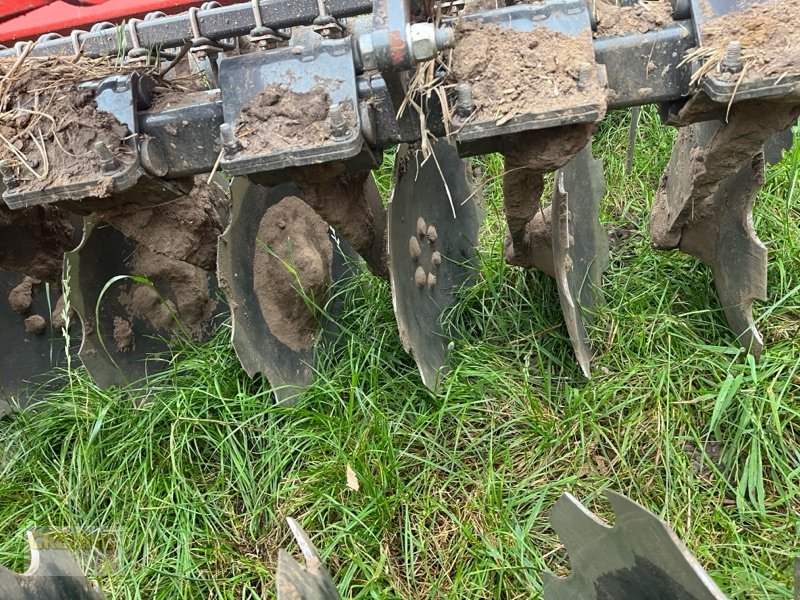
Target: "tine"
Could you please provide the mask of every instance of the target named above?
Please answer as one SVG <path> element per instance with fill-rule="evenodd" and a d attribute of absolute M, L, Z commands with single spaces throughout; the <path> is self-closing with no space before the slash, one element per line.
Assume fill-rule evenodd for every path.
<path fill-rule="evenodd" d="M 335 330 L 327 315 L 320 321 L 315 311 L 321 308 L 323 314 L 337 311 L 336 290 L 352 272 L 351 268 L 356 256 L 346 243 L 338 238 L 312 208 L 300 199 L 301 191 L 294 183 L 285 183 L 271 187 L 260 186 L 245 178 L 235 178 L 231 186 L 232 206 L 230 225 L 220 238 L 218 262 L 219 280 L 233 315 L 232 344 L 245 371 L 252 377 L 258 373 L 267 377 L 278 402 L 288 405 L 295 403 L 301 390 L 313 382 L 317 342 L 326 337 L 322 332 Z"/>
<path fill-rule="evenodd" d="M 725 596 L 667 525 L 648 510 L 618 493 L 608 492 L 608 496 L 615 514 L 615 523 L 612 528 L 601 522 L 570 495 L 564 493 L 551 511 L 551 522 L 569 553 L 572 572 L 568 578 L 551 577 L 545 580 L 544 600 L 596 599 L 637 600 L 644 598 L 686 600 L 724 600 Z"/>
<path fill-rule="evenodd" d="M 558 217 L 552 228 L 552 236 L 554 267 L 561 305 L 569 335 L 578 361 L 585 376 L 590 377 L 590 363 L 593 352 L 584 323 L 592 318 L 591 310 L 601 298 L 599 291 L 602 274 L 608 263 L 608 237 L 599 220 L 599 204 L 605 192 L 602 163 L 591 156 L 591 144 L 587 144 L 570 162 L 557 173 L 553 195 L 552 210 Z"/>
<path fill-rule="evenodd" d="M 712 268 L 715 286 L 729 326 L 736 336 L 740 344 L 758 359 L 763 351 L 763 339 L 756 327 L 751 309 L 755 300 L 765 300 L 767 296 L 767 249 L 757 237 L 752 224 L 752 208 L 757 195 L 764 182 L 764 158 L 760 154 L 744 164 L 738 172 L 724 180 L 710 201 L 713 211 L 705 217 L 692 221 L 683 228 L 680 245 L 680 250 L 697 257 Z"/>
<path fill-rule="evenodd" d="M 412 353 L 420 371 L 424 384 L 432 390 L 437 390 L 446 365 L 449 341 L 441 321 L 442 316 L 456 301 L 456 293 L 474 279 L 479 216 L 468 177 L 468 163 L 460 158 L 455 148 L 443 140 L 431 142 L 432 154 L 425 160 L 420 151 L 401 146 L 395 162 L 395 182 L 389 206 L 389 265 L 394 308 L 404 348 Z"/>
<path fill-rule="evenodd" d="M 788 150 L 793 146 L 794 136 L 791 126 L 785 130 L 769 138 L 764 144 L 764 153 L 767 164 L 775 164 L 782 160 L 784 151 Z"/>
<path fill-rule="evenodd" d="M 626 152 L 626 160 L 624 170 L 625 176 L 629 176 L 632 172 L 636 135 L 640 117 L 640 106 L 636 106 L 631 109 L 631 121 L 629 129 L 628 144 Z"/>
<path fill-rule="evenodd" d="M 54 366 L 66 366 L 67 360 L 65 349 L 66 339 L 62 330 L 67 324 L 63 319 L 64 300 L 60 292 L 61 286 L 56 283 L 48 284 L 18 273 L 0 271 L 0 328 L 4 341 L 13 351 L 0 354 L 0 418 L 12 411 L 17 405 L 24 406 L 31 400 L 31 395 L 39 386 L 50 383 Z M 80 330 L 77 319 L 73 318 L 69 323 L 70 345 L 70 354 L 75 354 L 80 344 Z"/>
<path fill-rule="evenodd" d="M 713 269 L 716 287 L 729 325 L 741 344 L 758 359 L 763 349 L 763 341 L 755 326 L 752 311 L 753 300 L 766 298 L 766 279 L 767 257 L 766 249 L 758 239 L 752 226 L 752 209 L 755 198 L 764 180 L 763 148 L 766 140 L 791 125 L 797 117 L 797 107 L 776 105 L 768 110 L 757 103 L 734 108 L 729 123 L 703 122 L 684 127 L 680 132 L 651 210 L 650 225 L 652 246 L 658 249 L 678 248 L 699 258 Z"/>
<path fill-rule="evenodd" d="M 278 565 L 276 578 L 277 598 L 288 600 L 338 600 L 340 596 L 332 579 L 322 563 L 318 552 L 305 532 L 293 518 L 287 518 L 287 522 L 300 548 L 306 562 L 305 566 L 298 563 L 293 557 L 283 550 L 279 550 Z"/>
<path fill-rule="evenodd" d="M 46 547 L 50 543 L 56 543 L 46 537 L 37 539 L 32 532 L 26 532 L 30 553 L 30 566 L 24 574 L 18 574 L 0 566 L 0 595 L 4 598 L 36 598 L 40 600 L 59 600 L 65 598 L 77 600 L 100 600 L 104 597 L 84 576 L 80 568 L 69 551 L 58 547 Z"/>
<path fill-rule="evenodd" d="M 292 517 L 287 517 L 287 523 L 306 560 L 316 559 L 317 560 L 321 560 L 317 550 L 306 533 L 298 523 Z"/>

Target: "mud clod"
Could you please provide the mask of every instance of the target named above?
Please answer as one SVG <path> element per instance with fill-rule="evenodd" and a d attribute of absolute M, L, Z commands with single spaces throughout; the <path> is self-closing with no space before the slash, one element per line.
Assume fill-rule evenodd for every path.
<path fill-rule="evenodd" d="M 307 305 L 306 298 L 319 306 L 324 306 L 330 285 L 333 251 L 326 224 L 313 209 L 297 197 L 289 196 L 267 209 L 259 227 L 253 260 L 253 277 L 254 289 L 263 315 L 272 334 L 281 342 L 295 352 L 308 349 L 313 346 L 318 329 L 318 321 L 312 309 Z M 285 224 L 285 229 L 278 226 L 282 220 Z"/>
<path fill-rule="evenodd" d="M 634 33 L 643 34 L 666 26 L 672 23 L 672 6 L 667 0 L 646 1 L 630 6 L 619 6 L 612 2 L 602 0 L 598 0 L 595 4 L 597 23 L 597 30 L 596 35 L 600 37 L 609 36 L 616 36 Z"/>
<path fill-rule="evenodd" d="M 118 317 L 114 317 L 113 328 L 113 337 L 115 345 L 115 349 L 119 352 L 131 352 L 135 347 L 135 336 L 133 330 L 129 321 L 117 316 Z"/>
<path fill-rule="evenodd" d="M 30 277 L 26 276 L 21 283 L 11 290 L 8 297 L 9 304 L 12 310 L 17 313 L 22 314 L 26 313 L 31 308 L 33 297 L 33 285 L 36 281 Z"/>
<path fill-rule="evenodd" d="M 58 298 L 51 315 L 51 322 L 53 329 L 59 332 L 65 327 L 66 323 L 64 311 L 65 311 L 65 300 L 63 294 Z M 73 312 L 71 308 L 68 315 L 72 321 Z"/>
<path fill-rule="evenodd" d="M 332 101 L 322 84 L 305 93 L 300 93 L 289 90 L 277 84 L 273 84 L 266 87 L 243 108 L 236 124 L 236 130 L 243 147 L 243 156 L 297 147 L 312 147 L 321 145 L 332 139 L 329 111 Z M 341 112 L 349 127 L 356 125 L 352 106 Z M 336 83 L 331 80 L 328 85 Z"/>
<path fill-rule="evenodd" d="M 35 314 L 28 317 L 24 320 L 25 332 L 31 334 L 40 335 L 46 332 L 46 321 L 41 315 Z"/>
<path fill-rule="evenodd" d="M 146 277 L 154 283 L 162 283 L 170 292 L 163 297 L 153 286 L 145 284 L 136 284 L 132 290 L 120 293 L 118 299 L 128 310 L 130 315 L 144 318 L 159 330 L 184 330 L 190 333 L 195 339 L 199 339 L 204 332 L 206 323 L 216 306 L 216 302 L 211 296 L 208 281 L 208 273 L 203 269 L 149 250 L 145 247 L 139 246 L 133 255 L 132 268 L 135 273 Z"/>

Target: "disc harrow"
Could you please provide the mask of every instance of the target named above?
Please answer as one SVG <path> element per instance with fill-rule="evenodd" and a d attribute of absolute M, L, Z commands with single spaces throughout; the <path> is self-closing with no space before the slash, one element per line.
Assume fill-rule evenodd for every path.
<path fill-rule="evenodd" d="M 75 30 L 71 35 L 50 34 L 0 50 L 2 104 L 0 282 L 9 301 L 0 311 L 4 333 L 28 354 L 0 361 L 0 390 L 16 399 L 68 356 L 56 342 L 66 327 L 74 343 L 82 339 L 80 359 L 100 385 L 123 385 L 167 364 L 160 359 L 178 340 L 206 340 L 231 310 L 233 346 L 248 375 L 265 375 L 278 401 L 291 403 L 314 380 L 320 343 L 336 338 L 336 320 L 348 279 L 362 267 L 389 281 L 401 340 L 416 362 L 425 385 L 437 392 L 447 371 L 451 335 L 444 316 L 477 277 L 477 241 L 482 212 L 468 169 L 470 157 L 496 152 L 504 155 L 505 262 L 539 270 L 555 279 L 567 331 L 583 375 L 591 377 L 592 343 L 586 327 L 602 297 L 602 277 L 609 260 L 609 243 L 599 218 L 605 187 L 602 163 L 591 155 L 593 132 L 609 111 L 658 104 L 663 122 L 680 130 L 651 210 L 650 229 L 653 248 L 686 252 L 709 266 L 735 344 L 758 358 L 765 346 L 753 315 L 753 303 L 766 295 L 767 251 L 752 226 L 752 206 L 764 182 L 764 161 L 775 162 L 792 142 L 791 128 L 800 114 L 800 4 L 795 0 L 659 0 L 642 4 L 552 0 L 527 3 L 354 0 L 255 1 L 225 6 L 208 3 L 185 13 Z M 394 182 L 385 207 L 370 172 L 395 145 Z M 553 191 L 548 204 L 541 198 L 551 173 Z"/>

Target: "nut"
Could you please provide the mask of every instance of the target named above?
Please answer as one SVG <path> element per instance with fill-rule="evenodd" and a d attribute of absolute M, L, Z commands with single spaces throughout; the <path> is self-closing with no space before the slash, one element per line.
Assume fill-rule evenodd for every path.
<path fill-rule="evenodd" d="M 411 257 L 413 261 L 417 261 L 419 259 L 421 252 L 421 248 L 418 240 L 416 236 L 411 236 L 409 240 L 409 252 Z"/>
<path fill-rule="evenodd" d="M 426 282 L 426 275 L 423 268 L 420 265 L 416 270 L 414 275 L 415 283 L 418 288 L 422 289 Z"/>

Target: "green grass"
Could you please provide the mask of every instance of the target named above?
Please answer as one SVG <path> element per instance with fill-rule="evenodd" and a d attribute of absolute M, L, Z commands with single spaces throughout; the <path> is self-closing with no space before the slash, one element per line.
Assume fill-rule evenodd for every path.
<path fill-rule="evenodd" d="M 81 367 L 71 371 L 66 388 L 50 395 L 48 404 L 0 424 L 0 562 L 20 570 L 28 566 L 22 533 L 29 528 L 68 527 L 81 531 L 98 530 L 116 539 L 116 557 L 93 574 L 112 598 L 270 598 L 278 547 L 295 549 L 284 519 L 293 515 L 311 534 L 345 598 L 539 598 L 542 569 L 568 574 L 568 558 L 547 521 L 547 509 L 568 490 L 600 515 L 612 517 L 601 490 L 619 490 L 666 520 L 731 598 L 791 598 L 791 565 L 800 534 L 800 250 L 799 145 L 770 171 L 755 210 L 755 227 L 770 250 L 769 299 L 756 308 L 769 347 L 758 365 L 739 356 L 714 294 L 709 271 L 690 256 L 650 250 L 646 215 L 674 137 L 648 109 L 643 114 L 632 177 L 623 177 L 627 114 L 613 114 L 603 123 L 594 143 L 595 155 L 605 158 L 608 193 L 603 220 L 618 237 L 605 279 L 605 302 L 591 331 L 600 349 L 591 382 L 581 378 L 563 326 L 554 283 L 545 276 L 503 265 L 499 157 L 486 159 L 480 280 L 449 317 L 460 332 L 443 396 L 435 398 L 421 385 L 413 362 L 401 349 L 386 283 L 365 274 L 349 293 L 341 321 L 346 333 L 340 345 L 324 356 L 317 382 L 292 410 L 274 406 L 267 384 L 249 380 L 239 367 L 223 329 L 208 345 L 179 349 L 167 370 L 141 386 L 103 391 L 95 387 Z M 726 469 L 695 475 L 683 446 L 716 438 L 725 444 Z M 344 485 L 348 463 L 357 474 L 361 488 L 357 493 Z"/>

